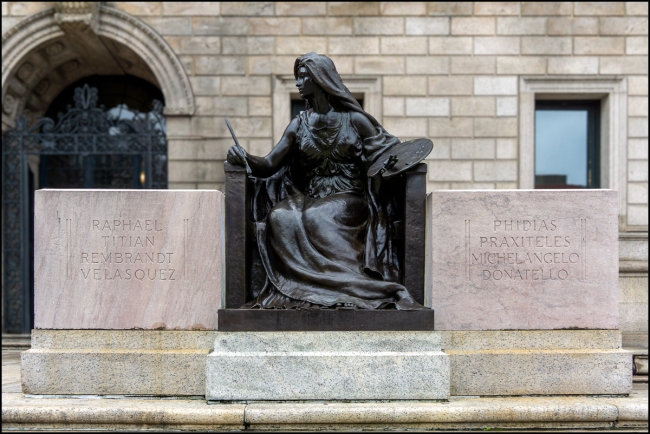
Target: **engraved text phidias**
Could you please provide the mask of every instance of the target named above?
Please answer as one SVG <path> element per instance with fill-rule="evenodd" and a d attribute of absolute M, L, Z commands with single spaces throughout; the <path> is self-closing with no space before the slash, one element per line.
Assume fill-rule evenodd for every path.
<path fill-rule="evenodd" d="M 586 219 L 581 219 L 579 227 L 564 227 L 568 224 L 555 219 L 514 219 L 510 220 L 494 220 L 489 230 L 478 230 L 472 227 L 470 219 L 465 221 L 466 278 L 469 282 L 474 277 L 488 281 L 561 281 L 571 278 L 586 281 Z"/>
<path fill-rule="evenodd" d="M 89 240 L 89 245 L 99 245 L 99 249 L 92 251 L 81 251 L 78 258 L 80 276 L 85 280 L 168 280 L 172 281 L 177 280 L 178 274 L 176 267 L 177 258 L 173 252 L 161 251 L 164 238 L 163 225 L 158 219 L 140 219 L 118 220 L 92 219 L 90 237 L 99 237 L 99 240 Z"/>

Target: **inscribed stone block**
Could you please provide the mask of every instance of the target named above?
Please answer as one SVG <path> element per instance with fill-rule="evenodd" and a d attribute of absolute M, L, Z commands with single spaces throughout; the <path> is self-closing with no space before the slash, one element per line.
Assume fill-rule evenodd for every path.
<path fill-rule="evenodd" d="M 217 311 L 221 303 L 222 282 L 223 194 L 217 191 L 109 190 L 38 190 L 35 196 L 35 329 L 132 329 L 215 330 L 217 323 Z"/>
<path fill-rule="evenodd" d="M 429 195 L 430 286 L 432 305 L 436 312 L 436 330 L 451 330 L 561 329 L 566 328 L 599 329 L 614 329 L 618 327 L 618 194 L 611 190 L 569 191 L 538 191 L 476 191 L 434 192 Z"/>

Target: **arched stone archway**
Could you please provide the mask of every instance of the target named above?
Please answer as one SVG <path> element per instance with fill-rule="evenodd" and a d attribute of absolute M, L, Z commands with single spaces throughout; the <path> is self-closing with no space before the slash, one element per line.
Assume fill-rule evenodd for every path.
<path fill-rule="evenodd" d="M 143 22 L 125 13 L 106 6 L 96 6 L 93 10 L 96 17 L 78 14 L 70 16 L 84 18 L 75 26 L 53 7 L 29 16 L 4 33 L 2 40 L 2 82 L 3 130 L 13 125 L 17 115 L 26 114 L 35 117 L 43 114 L 48 105 L 61 89 L 82 77 L 98 73 L 129 74 L 148 80 L 160 88 L 165 98 L 165 115 L 193 115 L 195 110 L 194 97 L 189 80 L 179 59 L 163 38 Z M 91 3 L 79 3 L 86 6 Z"/>

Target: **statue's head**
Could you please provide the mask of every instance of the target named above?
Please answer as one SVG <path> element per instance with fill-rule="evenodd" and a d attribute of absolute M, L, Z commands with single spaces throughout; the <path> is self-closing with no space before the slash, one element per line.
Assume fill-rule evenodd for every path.
<path fill-rule="evenodd" d="M 311 98 L 315 94 L 319 92 L 323 92 L 323 90 L 312 78 L 307 69 L 303 66 L 298 68 L 298 73 L 296 79 L 296 86 L 298 89 L 299 93 L 302 98 L 307 99 Z"/>
<path fill-rule="evenodd" d="M 343 111 L 356 111 L 361 113 L 368 117 L 375 127 L 380 125 L 370 114 L 366 113 L 344 84 L 332 60 L 326 56 L 318 54 L 314 52 L 310 52 L 297 58 L 294 65 L 294 75 L 296 79 L 296 84 L 303 98 L 308 99 L 316 92 L 322 91 L 327 94 L 329 103 L 334 107 Z"/>
<path fill-rule="evenodd" d="M 309 99 L 316 93 L 321 92 L 327 92 L 323 85 L 323 81 L 328 81 L 328 77 L 335 76 L 335 81 L 338 81 L 342 86 L 342 82 L 331 59 L 326 56 L 320 55 L 314 52 L 310 52 L 296 59 L 294 66 L 294 75 L 296 79 L 296 85 L 302 98 Z"/>

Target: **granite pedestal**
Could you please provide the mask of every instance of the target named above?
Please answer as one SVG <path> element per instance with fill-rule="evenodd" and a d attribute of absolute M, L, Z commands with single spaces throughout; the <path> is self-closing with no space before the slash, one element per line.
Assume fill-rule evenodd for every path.
<path fill-rule="evenodd" d="M 218 332 L 214 349 L 207 357 L 206 370 L 206 397 L 209 401 L 290 400 L 442 400 L 448 398 L 450 386 L 450 368 L 448 356 L 441 351 L 440 333 L 430 332 Z"/>
<path fill-rule="evenodd" d="M 205 360 L 213 345 L 217 332 L 211 331 L 101 330 L 33 330 L 31 349 L 21 354 L 22 391 L 34 395 L 142 395 L 165 396 L 203 396 L 205 389 Z"/>

